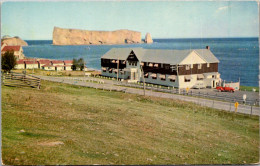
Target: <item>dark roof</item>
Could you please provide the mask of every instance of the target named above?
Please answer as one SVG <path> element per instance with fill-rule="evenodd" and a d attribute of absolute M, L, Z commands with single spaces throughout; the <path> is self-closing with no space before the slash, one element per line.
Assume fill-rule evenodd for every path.
<path fill-rule="evenodd" d="M 208 63 L 219 63 L 219 61 L 210 50 L 206 49 L 201 49 L 181 50 L 175 50 L 157 49 L 153 49 L 133 48 L 113 48 L 110 50 L 101 57 L 104 59 L 113 59 L 126 60 L 132 50 L 135 53 L 139 61 L 146 62 L 162 63 L 171 64 L 179 64 L 189 55 L 193 52 L 197 53 L 200 57 Z"/>

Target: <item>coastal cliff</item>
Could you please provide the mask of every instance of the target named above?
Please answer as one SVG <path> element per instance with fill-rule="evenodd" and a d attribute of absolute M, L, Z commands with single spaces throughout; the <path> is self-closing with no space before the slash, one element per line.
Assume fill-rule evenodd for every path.
<path fill-rule="evenodd" d="M 53 45 L 91 45 L 112 44 L 124 44 L 141 43 L 141 33 L 136 31 L 126 30 L 106 31 L 90 31 L 86 30 L 70 29 L 66 29 L 55 27 L 54 26 L 53 35 Z"/>
<path fill-rule="evenodd" d="M 3 43 L 5 43 L 9 46 L 18 46 L 16 45 L 23 46 L 28 46 L 28 43 L 21 39 L 22 38 L 16 37 L 7 37 L 9 38 L 4 38 L 0 41 Z"/>

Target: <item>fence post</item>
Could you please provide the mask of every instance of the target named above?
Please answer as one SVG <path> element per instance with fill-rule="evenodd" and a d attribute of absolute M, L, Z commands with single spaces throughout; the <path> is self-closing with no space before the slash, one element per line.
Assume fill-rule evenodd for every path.
<path fill-rule="evenodd" d="M 199 104 L 200 92 L 198 94 L 198 104 Z"/>
<path fill-rule="evenodd" d="M 253 106 L 251 104 L 251 111 L 250 116 L 252 116 L 252 112 Z"/>

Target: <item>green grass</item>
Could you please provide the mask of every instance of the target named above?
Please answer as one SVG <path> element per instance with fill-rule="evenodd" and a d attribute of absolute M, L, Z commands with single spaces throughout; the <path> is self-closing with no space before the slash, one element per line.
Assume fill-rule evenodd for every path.
<path fill-rule="evenodd" d="M 118 92 L 111 92 L 76 86 L 43 81 L 41 90 L 26 88 L 2 87 L 2 153 L 3 163 L 9 165 L 30 165 L 34 164 L 41 165 L 68 164 L 72 165 L 101 164 L 216 164 L 234 164 L 255 163 L 259 161 L 259 117 L 230 113 L 194 105 L 194 104 L 180 101 L 135 95 Z"/>
<path fill-rule="evenodd" d="M 247 86 L 240 86 L 240 90 L 243 91 L 253 91 L 251 90 L 256 89 L 256 92 L 259 92 L 259 87 Z"/>

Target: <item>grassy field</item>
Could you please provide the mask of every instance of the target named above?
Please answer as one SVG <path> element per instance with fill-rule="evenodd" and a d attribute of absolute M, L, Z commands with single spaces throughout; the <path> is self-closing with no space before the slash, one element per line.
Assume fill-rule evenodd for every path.
<path fill-rule="evenodd" d="M 57 83 L 43 81 L 41 90 L 10 87 L 2 86 L 2 158 L 4 164 L 12 165 L 27 164 L 47 165 L 62 164 L 112 164 L 236 164 L 255 163 L 259 161 L 259 117 L 229 113 L 199 106 L 190 103 L 157 98 L 146 97 L 118 92 L 111 92 Z"/>
<path fill-rule="evenodd" d="M 240 90 L 243 91 L 252 91 L 252 89 L 256 89 L 256 92 L 259 92 L 259 87 L 245 86 L 240 86 Z"/>

